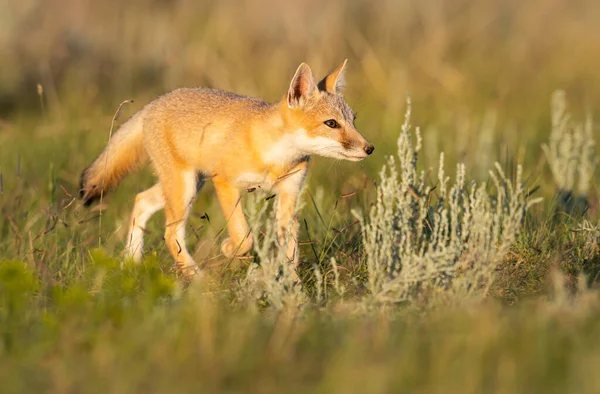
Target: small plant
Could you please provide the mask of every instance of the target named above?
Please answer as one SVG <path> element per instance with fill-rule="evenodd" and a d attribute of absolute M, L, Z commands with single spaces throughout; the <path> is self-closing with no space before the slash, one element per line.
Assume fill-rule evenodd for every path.
<path fill-rule="evenodd" d="M 510 181 L 498 163 L 490 174 L 495 194 L 489 194 L 487 184 L 471 182 L 468 187 L 465 178 L 465 165 L 457 164 L 455 183 L 449 187 L 449 179 L 445 174 L 443 153 L 441 153 L 436 186 L 430 186 L 427 181 L 428 173 L 417 173 L 418 154 L 421 148 L 421 137 L 418 127 L 413 135 L 410 122 L 412 104 L 408 99 L 405 119 L 398 141 L 399 167 L 392 156 L 380 172 L 377 201 L 367 216 L 354 212 L 361 223 L 368 270 L 368 286 L 375 301 L 386 303 L 414 300 L 425 294 L 441 294 L 458 300 L 475 295 L 484 295 L 494 279 L 494 271 L 518 236 L 527 208 L 541 199 L 526 201 L 526 193 L 522 184 L 522 167 L 518 166 L 514 180 Z"/>
<path fill-rule="evenodd" d="M 592 132 L 592 120 L 589 114 L 584 124 L 574 122 L 567 110 L 567 103 L 564 91 L 559 90 L 552 95 L 552 128 L 548 144 L 541 145 L 543 149 L 555 182 L 558 189 L 557 196 L 559 203 L 566 212 L 582 214 L 587 208 L 587 196 L 597 163 L 595 148 L 596 144 Z"/>
<path fill-rule="evenodd" d="M 571 229 L 573 244 L 570 251 L 570 260 L 574 265 L 575 269 L 573 273 L 581 274 L 585 274 L 587 278 L 586 284 L 597 289 L 600 278 L 600 223 L 595 223 L 586 219 L 584 219 Z"/>
<path fill-rule="evenodd" d="M 257 259 L 250 266 L 247 274 L 240 286 L 239 299 L 245 301 L 256 300 L 277 310 L 292 310 L 298 307 L 303 303 L 304 295 L 297 273 L 295 263 L 286 256 L 285 248 L 279 245 L 274 216 L 274 210 L 270 209 L 270 203 L 253 195 L 249 200 L 247 210 L 254 243 L 254 251 Z"/>
<path fill-rule="evenodd" d="M 600 253 L 600 224 L 594 224 L 588 220 L 584 220 L 575 227 L 574 231 L 579 234 L 583 237 L 583 247 L 581 251 L 583 252 L 583 259 L 590 260 L 597 257 Z"/>

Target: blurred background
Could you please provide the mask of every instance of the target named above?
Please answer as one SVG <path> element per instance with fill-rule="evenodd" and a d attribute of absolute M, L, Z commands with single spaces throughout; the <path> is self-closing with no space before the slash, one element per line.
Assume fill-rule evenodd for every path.
<path fill-rule="evenodd" d="M 401 120 L 407 93 L 415 104 L 415 123 L 434 129 L 449 126 L 442 134 L 455 133 L 453 151 L 468 156 L 465 144 L 484 126 L 504 131 L 497 142 L 526 146 L 548 119 L 550 93 L 559 87 L 566 90 L 574 108 L 597 107 L 600 78 L 600 2 L 593 0 L 514 0 L 490 1 L 464 0 L 381 1 L 347 0 L 281 2 L 274 0 L 209 1 L 187 0 L 104 0 L 1 0 L 0 15 L 0 116 L 6 121 L 41 111 L 37 85 L 42 84 L 48 116 L 64 117 L 80 114 L 111 114 L 121 101 L 133 98 L 138 106 L 165 92 L 181 86 L 209 86 L 262 97 L 271 102 L 280 99 L 298 63 L 307 60 L 319 77 L 349 57 L 347 98 L 357 109 L 366 135 L 382 140 L 386 129 Z"/>
<path fill-rule="evenodd" d="M 178 87 L 209 86 L 274 101 L 281 99 L 299 62 L 307 61 L 319 79 L 348 57 L 346 98 L 358 112 L 357 128 L 376 145 L 379 154 L 361 164 L 326 163 L 318 158 L 315 165 L 334 178 L 347 173 L 376 175 L 385 155 L 394 153 L 407 95 L 413 100 L 413 124 L 421 126 L 424 139 L 423 166 L 437 166 L 439 152 L 444 150 L 447 159 L 464 161 L 473 176 L 483 178 L 495 160 L 507 165 L 518 161 L 526 164 L 526 173 L 536 178 L 544 176 L 540 142 L 547 140 L 550 129 L 550 96 L 555 89 L 565 89 L 575 117 L 600 107 L 600 2 L 593 0 L 423 0 L 419 1 L 391 0 L 307 0 L 292 2 L 269 0 L 178 1 L 155 0 L 0 0 L 0 144 L 12 147 L 0 149 L 0 155 L 5 155 L 4 168 L 22 166 L 14 151 L 30 148 L 32 137 L 48 145 L 46 154 L 53 157 L 63 179 L 75 186 L 80 171 L 105 145 L 113 114 L 122 100 L 133 99 L 136 103 L 125 106 L 123 119 L 157 96 Z M 81 159 L 53 153 L 57 147 L 87 152 Z"/>

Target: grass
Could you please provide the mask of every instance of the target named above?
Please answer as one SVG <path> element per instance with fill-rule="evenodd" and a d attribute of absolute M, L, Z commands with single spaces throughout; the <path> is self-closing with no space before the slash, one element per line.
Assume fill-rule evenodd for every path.
<path fill-rule="evenodd" d="M 476 2 L 471 0 L 414 2 L 381 1 L 376 8 L 368 1 L 280 3 L 268 1 L 211 2 L 78 2 L 63 0 L 53 3 L 9 2 L 0 19 L 0 45 L 7 56 L 0 77 L 0 378 L 3 392 L 266 392 L 508 392 L 598 392 L 600 313 L 597 291 L 600 267 L 597 169 L 591 172 L 590 188 L 564 190 L 571 182 L 558 181 L 541 145 L 552 143 L 551 92 L 565 88 L 572 122 L 579 124 L 598 113 L 599 60 L 598 3 L 593 1 Z M 177 277 L 162 238 L 164 214 L 152 218 L 146 235 L 147 257 L 142 266 L 120 265 L 133 196 L 153 183 L 149 169 L 129 177 L 95 209 L 87 210 L 77 201 L 78 176 L 106 143 L 115 110 L 126 98 L 136 101 L 122 108 L 121 122 L 156 95 L 179 86 L 207 85 L 278 101 L 298 63 L 306 60 L 320 76 L 346 58 L 350 57 L 346 98 L 359 113 L 358 127 L 376 147 L 374 156 L 358 164 L 314 158 L 301 211 L 301 303 L 280 307 L 245 279 L 249 268 L 268 259 L 256 252 L 248 259 L 228 260 L 219 253 L 225 223 L 209 182 L 197 199 L 188 227 L 188 245 L 195 258 L 208 266 L 208 281 L 187 283 Z M 452 299 L 442 288 L 398 304 L 376 302 L 369 290 L 369 273 L 361 226 L 352 212 L 368 213 L 377 200 L 381 179 L 377 176 L 388 154 L 395 154 L 408 91 L 413 101 L 413 124 L 421 126 L 423 141 L 417 171 L 434 169 L 425 186 L 436 187 L 439 153 L 443 150 L 452 185 L 456 163 L 465 162 L 468 180 L 485 181 L 496 160 L 511 181 L 522 163 L 524 186 L 530 198 L 544 197 L 527 211 L 518 237 L 493 270 L 491 288 L 479 299 Z M 597 125 L 584 134 L 599 141 Z M 579 155 L 564 156 L 563 168 Z M 261 229 L 269 223 L 264 218 L 255 222 Z M 259 202 L 268 196 L 251 194 Z M 495 194 L 491 181 L 486 192 Z M 431 191 L 434 203 L 439 189 Z"/>
<path fill-rule="evenodd" d="M 155 262 L 148 262 L 143 269 L 123 270 L 97 256 L 90 270 L 100 270 L 105 279 L 99 287 L 97 277 L 76 283 L 64 288 L 32 289 L 35 273 L 25 271 L 20 264 L 3 263 L 3 285 L 12 276 L 13 283 L 19 280 L 19 289 L 3 290 L 3 311 L 8 302 L 36 305 L 27 312 L 13 316 L 3 338 L 5 356 L 0 361 L 3 385 L 15 392 L 80 392 L 279 392 L 284 388 L 292 392 L 538 392 L 593 392 L 598 383 L 594 371 L 598 361 L 597 337 L 599 326 L 597 302 L 588 300 L 574 310 L 567 306 L 529 305 L 507 310 L 496 305 L 431 312 L 424 316 L 412 313 L 353 315 L 338 311 L 314 311 L 301 315 L 275 314 L 265 311 L 258 313 L 232 307 L 215 295 L 191 288 L 182 299 L 174 300 L 164 296 L 173 287 L 173 279 L 160 274 Z M 29 286 L 29 299 L 14 299 Z"/>

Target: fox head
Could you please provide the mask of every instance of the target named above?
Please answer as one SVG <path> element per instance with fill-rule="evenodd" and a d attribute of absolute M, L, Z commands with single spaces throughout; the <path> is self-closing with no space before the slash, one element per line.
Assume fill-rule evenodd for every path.
<path fill-rule="evenodd" d="M 307 64 L 303 63 L 299 66 L 290 84 L 289 89 L 282 105 L 284 109 L 284 120 L 286 129 L 293 133 L 294 143 L 297 149 L 309 155 L 316 155 L 354 161 L 359 161 L 370 155 L 374 150 L 374 146 L 367 141 L 356 129 L 354 123 L 356 116 L 341 94 L 341 89 L 344 84 L 344 75 L 347 59 L 342 64 L 324 78 L 318 84 L 314 79 L 311 69 Z"/>

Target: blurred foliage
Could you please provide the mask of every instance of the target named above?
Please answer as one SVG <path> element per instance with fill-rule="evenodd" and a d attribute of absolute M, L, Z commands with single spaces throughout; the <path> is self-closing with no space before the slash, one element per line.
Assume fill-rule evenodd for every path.
<path fill-rule="evenodd" d="M 180 0 L 172 1 L 148 0 L 121 1 L 63 0 L 3 0 L 0 34 L 3 62 L 0 89 L 3 115 L 19 108 L 38 108 L 37 83 L 43 84 L 52 111 L 65 111 L 75 105 L 106 103 L 112 108 L 125 97 L 148 97 L 182 86 L 210 86 L 278 100 L 295 68 L 302 61 L 307 61 L 322 75 L 346 57 L 350 58 L 350 89 L 370 111 L 383 104 L 391 113 L 402 107 L 406 93 L 410 92 L 417 107 L 423 102 L 431 113 L 441 112 L 448 116 L 457 110 L 456 103 L 475 105 L 481 110 L 493 107 L 503 112 L 507 108 L 531 116 L 531 111 L 545 111 L 547 98 L 555 88 L 565 88 L 578 104 L 596 102 L 600 79 L 597 72 L 600 65 L 600 27 L 597 22 L 600 4 L 593 0 L 476 1 L 472 0 L 381 1 L 349 0 L 282 2 L 273 0 L 211 1 Z"/>
<path fill-rule="evenodd" d="M 588 294 L 573 303 L 557 298 L 553 301 L 524 304 L 508 310 L 490 302 L 469 308 L 439 310 L 423 315 L 407 311 L 391 314 L 383 312 L 356 315 L 347 311 L 309 311 L 302 315 L 258 313 L 229 306 L 224 298 L 192 285 L 183 298 L 171 297 L 168 305 L 163 296 L 140 288 L 135 289 L 136 302 L 131 302 L 132 288 L 125 278 L 156 285 L 152 261 L 146 262 L 132 276 L 100 252 L 93 252 L 93 286 L 84 280 L 44 292 L 35 272 L 21 262 L 0 262 L 0 307 L 2 311 L 15 294 L 4 290 L 19 287 L 19 295 L 25 302 L 18 305 L 14 316 L 0 315 L 3 339 L 0 345 L 0 377 L 3 383 L 3 393 L 34 392 L 186 393 L 191 392 L 326 392 L 331 393 L 366 392 L 504 392 L 519 393 L 542 392 L 596 392 L 600 382 L 595 371 L 600 361 L 597 337 L 600 332 L 600 314 L 597 294 Z M 97 280 L 100 272 L 106 280 Z"/>

